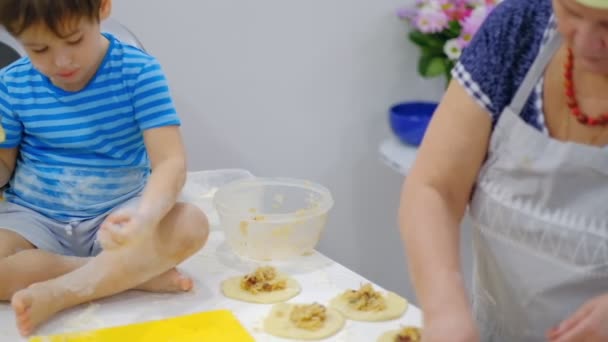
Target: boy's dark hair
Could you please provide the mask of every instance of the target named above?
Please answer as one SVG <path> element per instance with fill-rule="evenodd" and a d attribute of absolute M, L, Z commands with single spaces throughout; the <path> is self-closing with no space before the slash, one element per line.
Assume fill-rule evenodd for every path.
<path fill-rule="evenodd" d="M 20 34 L 29 27 L 36 24 L 42 23 L 58 36 L 62 37 L 62 30 L 65 29 L 65 20 L 84 18 L 99 21 L 99 12 L 102 0 L 0 0 L 0 25 L 4 26 L 8 32 L 15 36 Z"/>

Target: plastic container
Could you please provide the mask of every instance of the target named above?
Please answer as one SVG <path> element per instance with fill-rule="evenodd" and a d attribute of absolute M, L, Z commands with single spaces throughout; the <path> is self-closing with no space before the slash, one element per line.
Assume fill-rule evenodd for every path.
<path fill-rule="evenodd" d="M 334 203 L 330 191 L 321 185 L 304 180 L 280 178 L 254 178 L 234 182 L 220 188 L 216 194 L 214 201 L 226 239 L 232 250 L 241 257 L 264 261 L 278 261 L 312 253 L 318 243 L 325 228 L 328 214 Z"/>
<path fill-rule="evenodd" d="M 216 170 L 211 170 L 188 172 L 186 182 L 182 192 L 182 200 L 195 204 L 204 211 L 208 218 L 211 228 L 219 226 L 219 217 L 213 203 L 213 199 L 218 189 L 222 186 L 234 181 L 245 179 L 251 179 L 255 177 L 248 171 L 241 169 L 220 169 Z"/>
<path fill-rule="evenodd" d="M 397 104 L 391 107 L 389 117 L 391 129 L 401 142 L 415 146 L 420 145 L 432 116 L 438 105 L 437 103 L 425 102 L 406 102 Z"/>

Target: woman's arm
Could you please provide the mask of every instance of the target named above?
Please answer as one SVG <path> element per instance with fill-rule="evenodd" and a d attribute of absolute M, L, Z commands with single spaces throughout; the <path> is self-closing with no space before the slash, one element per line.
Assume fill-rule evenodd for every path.
<path fill-rule="evenodd" d="M 408 258 L 409 267 L 416 293 L 425 317 L 425 328 L 427 321 L 456 312 L 460 315 L 466 314 L 470 320 L 470 310 L 461 272 L 459 245 L 460 223 L 464 215 L 476 177 L 486 155 L 492 123 L 491 116 L 475 102 L 458 82 L 452 81 L 430 124 L 411 172 L 406 178 L 402 192 L 399 216 L 400 227 Z"/>

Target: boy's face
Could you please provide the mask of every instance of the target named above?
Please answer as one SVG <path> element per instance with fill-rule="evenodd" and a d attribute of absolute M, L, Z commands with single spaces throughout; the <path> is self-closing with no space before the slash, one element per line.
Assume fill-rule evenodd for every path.
<path fill-rule="evenodd" d="M 24 30 L 18 37 L 35 68 L 50 79 L 54 85 L 68 91 L 78 91 L 85 87 L 96 72 L 106 52 L 109 43 L 100 31 L 100 23 L 95 20 L 83 18 L 79 20 L 68 20 L 61 31 L 61 37 L 58 36 L 44 24 L 36 24 Z"/>

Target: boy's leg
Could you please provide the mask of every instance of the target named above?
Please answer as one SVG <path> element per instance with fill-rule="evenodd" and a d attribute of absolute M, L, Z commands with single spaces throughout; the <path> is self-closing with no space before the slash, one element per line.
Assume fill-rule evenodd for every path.
<path fill-rule="evenodd" d="M 68 258 L 62 263 L 48 263 L 49 259 L 45 257 L 48 253 L 39 250 L 25 238 L 11 229 L 7 229 L 0 228 L 0 301 L 9 301 L 13 293 L 23 288 L 23 284 L 30 284 L 36 281 L 47 280 L 58 276 L 64 273 L 66 268 L 64 264 L 69 262 Z M 16 217 L 13 211 L 7 221 L 11 222 Z M 46 231 L 40 231 L 41 236 L 47 233 Z M 14 260 L 22 260 L 15 264 Z"/>
<path fill-rule="evenodd" d="M 14 232 L 4 229 L 0 228 L 0 260 L 7 257 L 24 250 L 36 248 L 32 244 L 18 234 Z"/>
<path fill-rule="evenodd" d="M 0 227 L 4 226 L 7 228 L 0 228 L 0 301 L 10 301 L 14 293 L 35 283 L 55 278 L 75 270 L 85 264 L 90 259 L 86 258 L 71 257 L 62 255 L 66 250 L 57 242 L 61 237 L 53 233 L 53 229 L 58 230 L 57 223 L 31 210 L 12 203 L 0 202 Z M 171 270 L 143 284 L 138 284 L 136 289 L 145 291 L 162 292 L 179 292 L 191 290 L 192 281 L 175 270 Z M 42 247 L 36 249 L 35 244 Z"/>
<path fill-rule="evenodd" d="M 55 259 L 46 258 L 49 252 L 60 254 L 65 250 L 51 230 L 54 222 L 48 218 L 28 208 L 5 201 L 0 201 L 0 301 L 9 301 L 13 293 L 34 281 L 47 280 L 62 274 L 67 270 L 66 265 L 71 260 L 63 258 L 59 264 Z"/>
<path fill-rule="evenodd" d="M 0 285 L 0 301 L 10 301 L 13 294 L 22 289 L 34 283 L 48 280 L 60 276 L 83 265 L 77 257 L 68 257 L 50 253 L 39 249 L 32 248 L 32 249 L 23 250 L 0 260 L 0 274 L 2 278 Z"/>
<path fill-rule="evenodd" d="M 0 228 L 0 264 L 7 258 L 22 251 L 33 249 L 36 248 L 25 239 L 15 232 Z M 10 283 L 13 278 L 11 274 L 3 272 L 0 266 L 0 301 L 5 301 L 10 299 L 7 294 L 7 290 L 11 287 Z"/>
<path fill-rule="evenodd" d="M 151 238 L 139 240 L 130 245 L 114 250 L 104 251 L 81 267 L 72 272 L 51 280 L 35 284 L 16 293 L 12 299 L 12 305 L 17 317 L 17 324 L 22 335 L 26 336 L 31 334 L 37 326 L 58 312 L 71 307 L 128 290 L 170 270 L 200 249 L 206 241 L 209 229 L 206 217 L 198 208 L 188 204 L 178 203 L 153 231 Z"/>
<path fill-rule="evenodd" d="M 32 249 L 23 250 L 0 260 L 0 301 L 10 301 L 13 295 L 20 290 L 24 289 L 33 284 L 55 278 L 73 271 L 81 267 L 91 259 L 89 258 L 69 257 L 32 248 Z M 192 281 L 188 278 L 183 276 L 177 270 L 172 269 L 134 288 L 138 290 L 156 292 L 180 292 L 189 291 L 192 287 Z"/>

